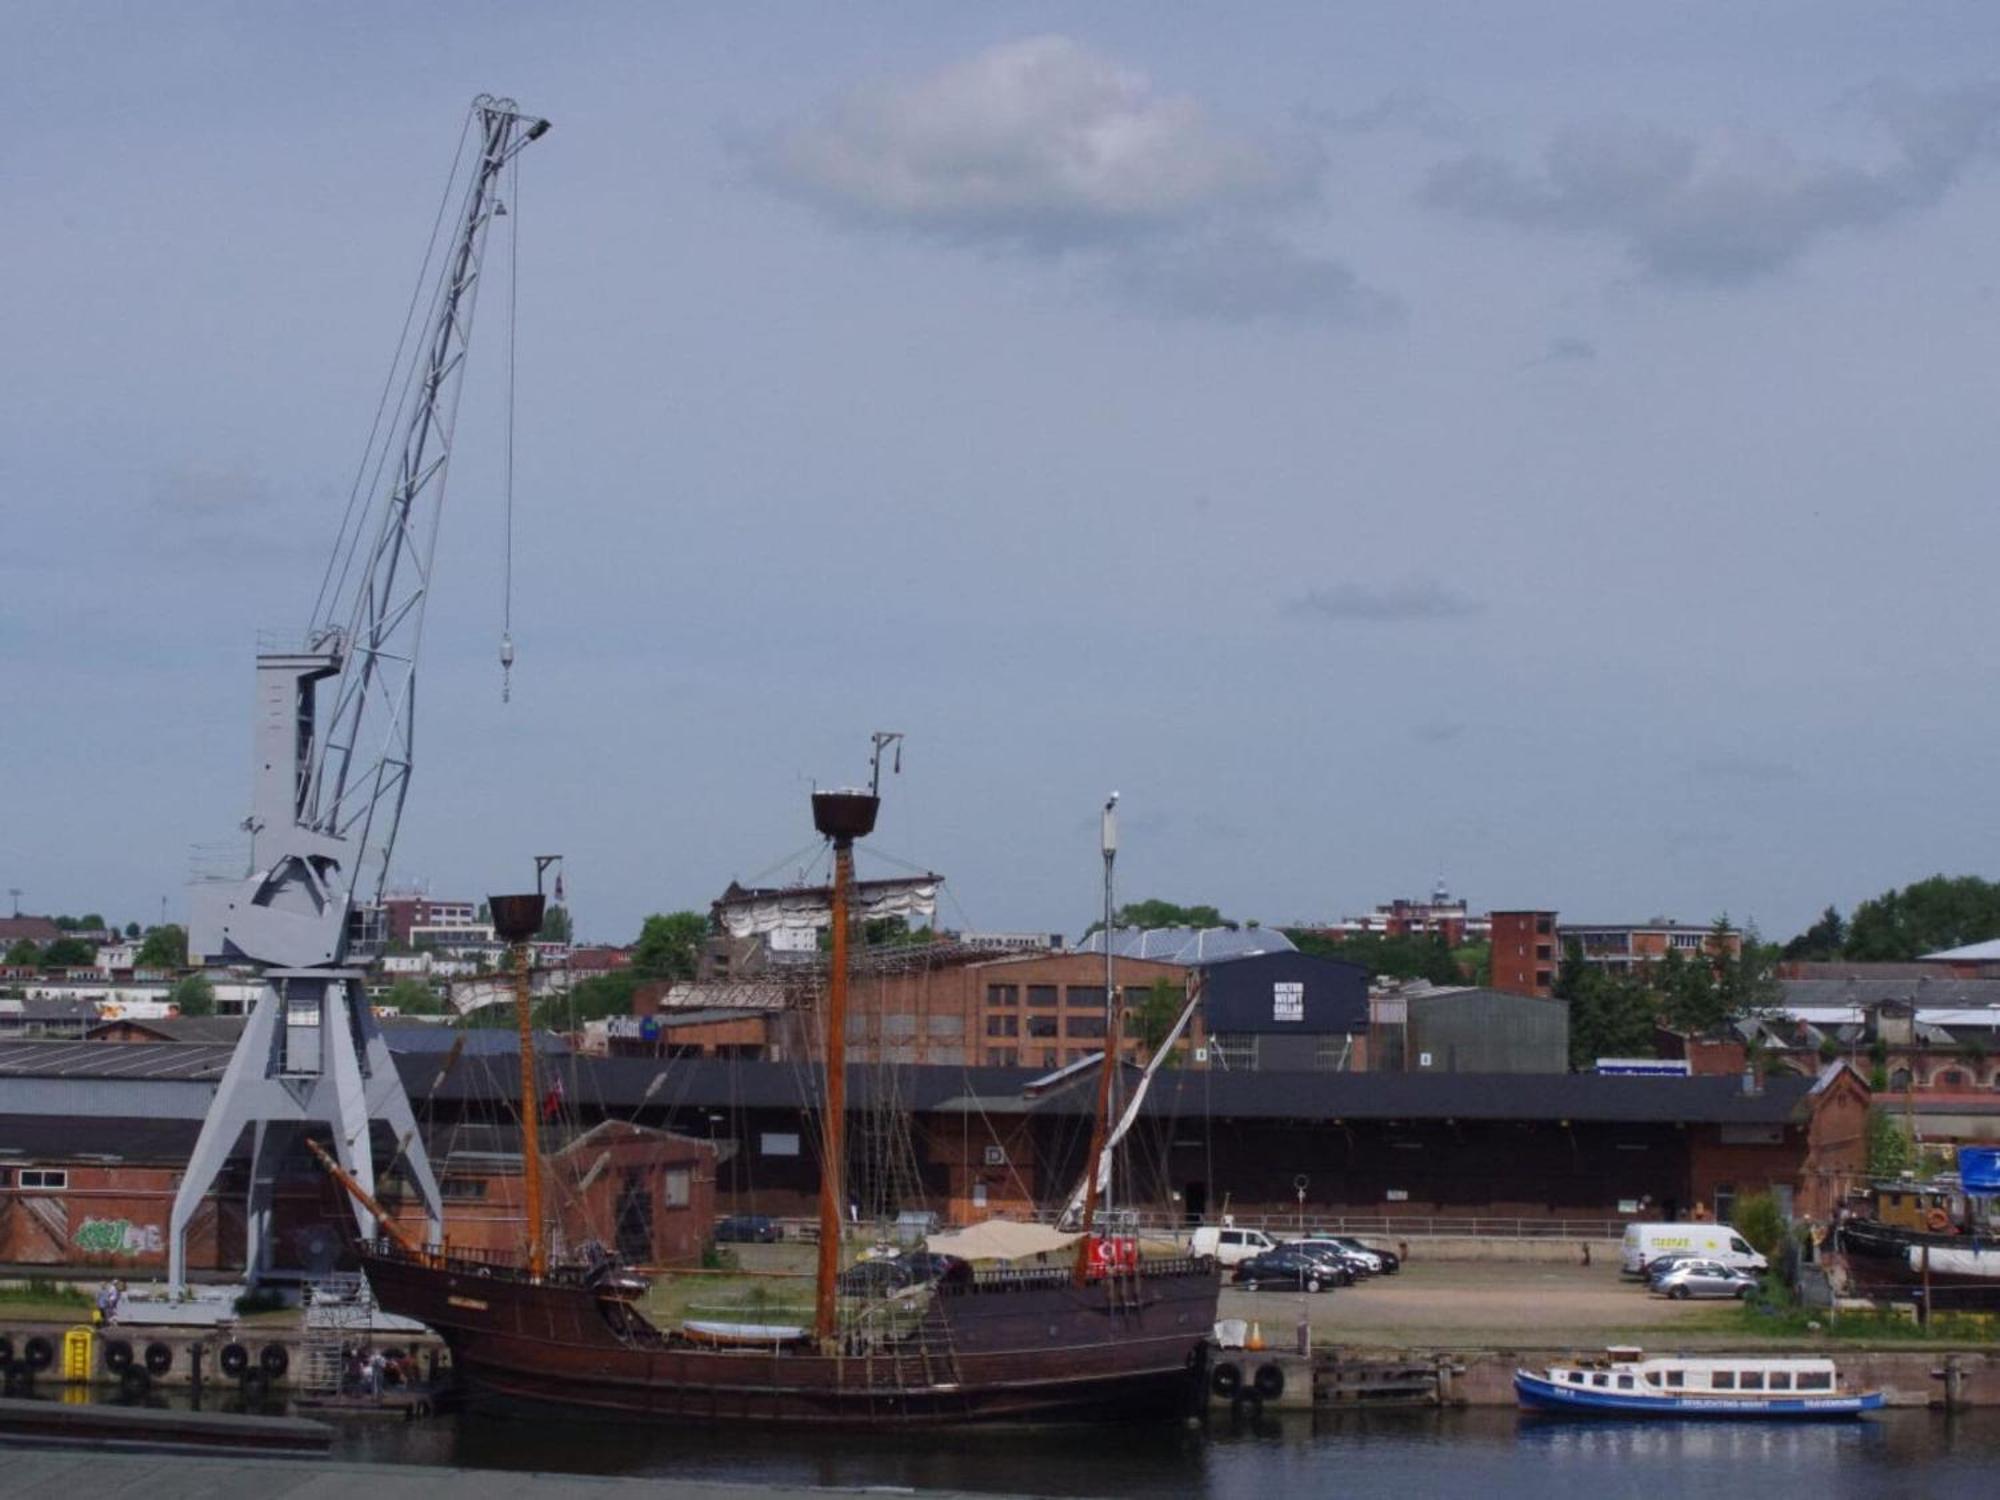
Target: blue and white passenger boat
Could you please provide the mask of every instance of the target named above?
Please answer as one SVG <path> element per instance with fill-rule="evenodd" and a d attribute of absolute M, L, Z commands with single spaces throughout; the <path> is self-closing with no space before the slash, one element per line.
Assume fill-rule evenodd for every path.
<path fill-rule="evenodd" d="M 1521 1406 L 1530 1410 L 1571 1415 L 1629 1418 L 1719 1418 L 1745 1420 L 1792 1420 L 1854 1417 L 1883 1407 L 1881 1391 L 1854 1392 L 1843 1389 L 1835 1363 L 1826 1359 L 1726 1355 L 1646 1358 L 1637 1349 L 1613 1348 L 1603 1357 L 1549 1368 L 1541 1374 L 1517 1369 L 1514 1384 Z"/>

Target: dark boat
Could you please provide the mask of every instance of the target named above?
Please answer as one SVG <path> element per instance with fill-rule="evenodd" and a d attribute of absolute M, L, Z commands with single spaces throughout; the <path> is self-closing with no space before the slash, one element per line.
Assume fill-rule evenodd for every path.
<path fill-rule="evenodd" d="M 424 1322 L 446 1341 L 469 1399 L 488 1404 L 568 1407 L 607 1415 L 882 1428 L 1017 1419 L 1171 1419 L 1194 1411 L 1205 1385 L 1205 1344 L 1214 1320 L 1221 1281 L 1211 1262 L 1139 1259 L 1130 1244 L 1080 1236 L 1074 1266 L 972 1273 L 968 1267 L 842 1317 L 839 1296 L 847 919 L 853 840 L 872 830 L 878 800 L 872 791 L 814 793 L 815 824 L 834 844 L 824 1140 L 816 1314 L 813 1328 L 716 1325 L 655 1326 L 636 1305 L 647 1283 L 600 1254 L 594 1263 L 545 1265 L 539 1233 L 535 1109 L 521 1111 L 531 1241 L 523 1263 L 505 1263 L 450 1253 L 394 1234 L 360 1245 L 358 1255 L 382 1309 Z M 494 923 L 515 944 L 524 1079 L 532 1079 L 524 941 L 541 925 L 541 899 L 493 897 Z M 1117 1010 L 1109 1006 L 1106 1073 L 1091 1161 L 1103 1150 L 1109 1077 L 1118 1055 Z M 1096 1178 L 1091 1176 L 1081 1223 L 1097 1223 Z"/>
<path fill-rule="evenodd" d="M 1864 1203 L 1842 1220 L 1836 1233 L 1857 1290 L 1878 1295 L 1929 1288 L 1940 1308 L 2000 1308 L 2000 1149 L 1961 1147 L 1957 1177 L 1922 1182 L 1911 1180 L 1876 1183 L 1868 1192 Z"/>

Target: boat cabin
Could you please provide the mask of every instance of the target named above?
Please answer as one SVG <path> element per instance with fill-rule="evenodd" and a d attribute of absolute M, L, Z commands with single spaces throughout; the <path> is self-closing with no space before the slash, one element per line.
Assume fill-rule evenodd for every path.
<path fill-rule="evenodd" d="M 1624 1358 L 1615 1350 L 1609 1360 L 1577 1366 L 1560 1366 L 1550 1369 L 1548 1378 L 1555 1385 L 1634 1395 L 1674 1396 L 1691 1394 L 1752 1395 L 1830 1395 L 1838 1391 L 1838 1372 L 1830 1359 L 1762 1358 L 1747 1356 Z"/>

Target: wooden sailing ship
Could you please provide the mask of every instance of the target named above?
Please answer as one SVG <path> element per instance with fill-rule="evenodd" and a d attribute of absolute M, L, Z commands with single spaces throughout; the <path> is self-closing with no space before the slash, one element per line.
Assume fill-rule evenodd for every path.
<path fill-rule="evenodd" d="M 492 898 L 494 922 L 515 949 L 528 1240 L 518 1261 L 466 1256 L 391 1232 L 360 1247 L 358 1255 L 383 1309 L 422 1321 L 444 1339 L 471 1400 L 492 1404 L 560 1405 L 609 1415 L 884 1428 L 1011 1419 L 1170 1418 L 1190 1412 L 1203 1389 L 1206 1340 L 1214 1321 L 1220 1282 L 1213 1266 L 1188 1259 L 1143 1260 L 1126 1245 L 1083 1234 L 1072 1265 L 976 1272 L 939 1278 L 887 1317 L 844 1316 L 839 1284 L 845 1147 L 845 1019 L 853 843 L 873 830 L 879 799 L 874 790 L 814 793 L 814 823 L 834 848 L 816 1301 L 812 1328 L 732 1324 L 658 1325 L 641 1310 L 648 1283 L 609 1258 L 550 1264 L 543 1236 L 525 944 L 542 922 L 540 895 Z M 1110 1017 L 1092 1163 L 1103 1155 L 1111 1075 L 1118 1058 L 1117 1007 L 1107 986 Z M 1084 1226 L 1093 1223 L 1099 1176 L 1093 1169 L 1082 1191 Z"/>

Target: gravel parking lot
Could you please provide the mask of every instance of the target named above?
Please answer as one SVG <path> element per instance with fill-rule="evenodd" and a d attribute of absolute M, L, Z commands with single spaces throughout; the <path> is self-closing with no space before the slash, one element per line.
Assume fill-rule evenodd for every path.
<path fill-rule="evenodd" d="M 1676 1345 L 1689 1345 L 1706 1336 L 1727 1343 L 1736 1309 L 1726 1302 L 1675 1302 L 1651 1296 L 1639 1284 L 1619 1278 L 1616 1264 L 1577 1265 L 1423 1261 L 1421 1249 L 1399 1275 L 1375 1278 L 1335 1292 L 1306 1297 L 1315 1339 L 1371 1347 L 1558 1345 L 1659 1341 L 1659 1329 L 1675 1330 Z M 1247 1292 L 1226 1286 L 1220 1316 L 1258 1320 L 1267 1340 L 1289 1342 L 1301 1301 L 1298 1292 Z"/>

